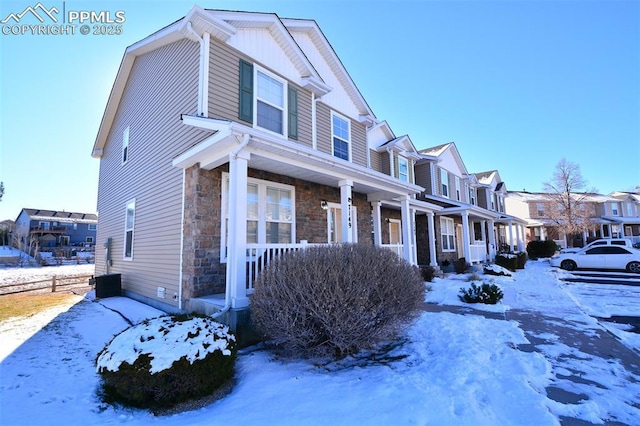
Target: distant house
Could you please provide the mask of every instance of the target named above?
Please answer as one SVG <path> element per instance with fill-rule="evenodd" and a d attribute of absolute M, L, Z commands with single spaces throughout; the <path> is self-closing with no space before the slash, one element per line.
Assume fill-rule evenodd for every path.
<path fill-rule="evenodd" d="M 80 246 L 93 246 L 96 240 L 98 219 L 96 214 L 81 213 L 23 208 L 15 221 L 14 234 L 14 243 L 16 238 L 19 244 L 29 244 L 30 241 L 37 240 L 39 248 Z"/>
<path fill-rule="evenodd" d="M 559 246 L 564 247 L 571 245 L 580 247 L 595 239 L 602 238 L 629 238 L 635 243 L 640 241 L 640 194 L 628 192 L 614 192 L 608 195 L 589 193 L 576 193 L 572 195 L 583 202 L 583 208 L 588 214 L 589 220 L 585 222 L 583 232 L 576 235 L 564 235 L 558 228 L 557 224 L 550 218 L 549 209 L 554 208 L 547 193 L 538 192 L 515 191 L 509 193 L 506 202 L 510 212 L 527 222 L 527 241 L 553 239 Z"/>

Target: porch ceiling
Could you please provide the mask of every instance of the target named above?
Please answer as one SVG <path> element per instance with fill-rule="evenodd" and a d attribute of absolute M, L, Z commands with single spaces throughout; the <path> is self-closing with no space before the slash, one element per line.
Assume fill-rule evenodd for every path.
<path fill-rule="evenodd" d="M 308 147 L 235 122 L 192 116 L 183 116 L 183 123 L 216 132 L 211 136 L 173 159 L 173 166 L 186 168 L 198 163 L 204 169 L 212 169 L 228 162 L 230 156 L 236 154 L 241 150 L 251 154 L 248 167 L 337 188 L 341 180 L 353 181 L 353 191 L 368 195 L 370 201 L 396 198 L 421 192 L 423 188 L 412 184 L 408 184 L 376 171 L 342 160 Z"/>

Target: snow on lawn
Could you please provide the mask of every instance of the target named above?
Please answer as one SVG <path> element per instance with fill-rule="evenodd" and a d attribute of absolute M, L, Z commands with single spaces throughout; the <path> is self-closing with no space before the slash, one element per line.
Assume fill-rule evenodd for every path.
<path fill-rule="evenodd" d="M 129 325 L 115 309 L 138 322 L 145 316 L 157 316 L 159 312 L 124 298 L 109 298 L 97 303 L 86 298 L 59 315 L 39 332 L 15 347 L 0 364 L 0 424 L 62 424 L 255 425 L 355 425 L 455 424 L 472 425 L 519 424 L 558 425 L 562 416 L 571 416 L 596 423 L 612 418 L 631 425 L 640 417 L 640 410 L 632 404 L 640 398 L 640 377 L 633 378 L 610 359 L 586 359 L 574 351 L 576 358 L 557 365 L 572 350 L 555 341 L 553 335 L 544 336 L 551 342 L 544 353 L 518 349 L 529 342 L 518 321 L 488 318 L 472 313 L 489 309 L 491 318 L 516 309 L 532 310 L 558 318 L 575 319 L 574 327 L 592 332 L 600 326 L 575 303 L 546 262 L 528 262 L 526 270 L 516 272 L 513 277 L 482 277 L 501 286 L 505 295 L 502 303 L 492 306 L 462 304 L 457 298 L 458 289 L 469 285 L 463 275 L 434 280 L 427 301 L 470 307 L 471 314 L 462 315 L 446 312 L 425 312 L 408 328 L 397 346 L 375 362 L 363 356 L 323 365 L 303 360 L 285 360 L 256 347 L 240 352 L 236 369 L 236 384 L 229 395 L 201 409 L 163 417 L 155 417 L 147 411 L 115 407 L 102 403 L 96 394 L 100 382 L 95 370 L 96 355 L 115 335 Z M 581 404 L 563 404 L 547 398 L 546 389 L 551 385 L 559 386 L 559 373 L 581 368 L 581 364 L 588 364 L 585 384 L 575 384 L 589 399 Z M 19 328 L 28 324 L 31 319 L 23 319 L 21 323 L 0 327 L 0 341 L 20 333 Z"/>
<path fill-rule="evenodd" d="M 61 277 L 79 275 L 93 275 L 95 270 L 95 265 L 91 264 L 83 264 L 81 265 L 53 266 L 42 267 L 38 266 L 30 267 L 22 267 L 0 268 L 0 285 L 5 284 L 51 279 L 54 276 Z"/>

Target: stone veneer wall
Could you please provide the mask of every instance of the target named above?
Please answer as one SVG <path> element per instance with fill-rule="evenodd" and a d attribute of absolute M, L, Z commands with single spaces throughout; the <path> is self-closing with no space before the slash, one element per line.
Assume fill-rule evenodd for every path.
<path fill-rule="evenodd" d="M 183 252 L 183 300 L 188 310 L 188 299 L 210 294 L 223 293 L 225 289 L 226 264 L 220 263 L 222 173 L 228 171 L 228 164 L 209 171 L 200 168 L 196 165 L 186 170 L 185 181 L 185 204 Z M 296 242 L 306 240 L 310 243 L 327 243 L 327 212 L 320 207 L 321 200 L 340 203 L 340 189 L 249 168 L 248 177 L 295 186 L 296 230 Z M 352 203 L 357 209 L 358 242 L 372 244 L 371 207 L 364 194 L 352 193 Z"/>

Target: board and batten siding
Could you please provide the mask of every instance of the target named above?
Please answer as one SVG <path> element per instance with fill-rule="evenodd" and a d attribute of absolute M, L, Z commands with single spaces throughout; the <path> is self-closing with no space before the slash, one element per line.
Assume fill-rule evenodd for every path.
<path fill-rule="evenodd" d="M 99 219 L 97 245 L 99 252 L 107 238 L 111 238 L 111 258 L 113 263 L 108 272 L 122 274 L 123 289 L 165 304 L 177 306 L 179 301 L 173 296 L 179 293 L 180 257 L 182 218 L 183 170 L 172 166 L 172 159 L 190 146 L 206 137 L 209 133 L 183 125 L 180 114 L 195 114 L 197 107 L 198 66 L 199 49 L 197 44 L 187 40 L 181 40 L 147 53 L 136 58 L 128 80 L 100 160 L 98 203 Z M 124 260 L 124 232 L 126 204 L 135 199 L 135 218 L 132 261 Z M 122 136 L 129 126 L 129 143 L 127 164 L 122 165 Z M 96 275 L 106 273 L 105 257 L 102 252 L 96 256 Z M 165 299 L 157 298 L 157 287 L 165 287 Z"/>
<path fill-rule="evenodd" d="M 208 117 L 240 122 L 249 126 L 253 124 L 239 119 L 239 64 L 241 59 L 249 63 L 256 63 L 277 75 L 268 65 L 256 62 L 251 58 L 232 47 L 217 40 L 212 40 L 210 46 L 208 104 Z M 311 92 L 288 81 L 289 85 L 297 90 L 298 102 L 298 138 L 291 141 L 300 143 L 309 147 L 312 147 L 312 119 Z"/>

